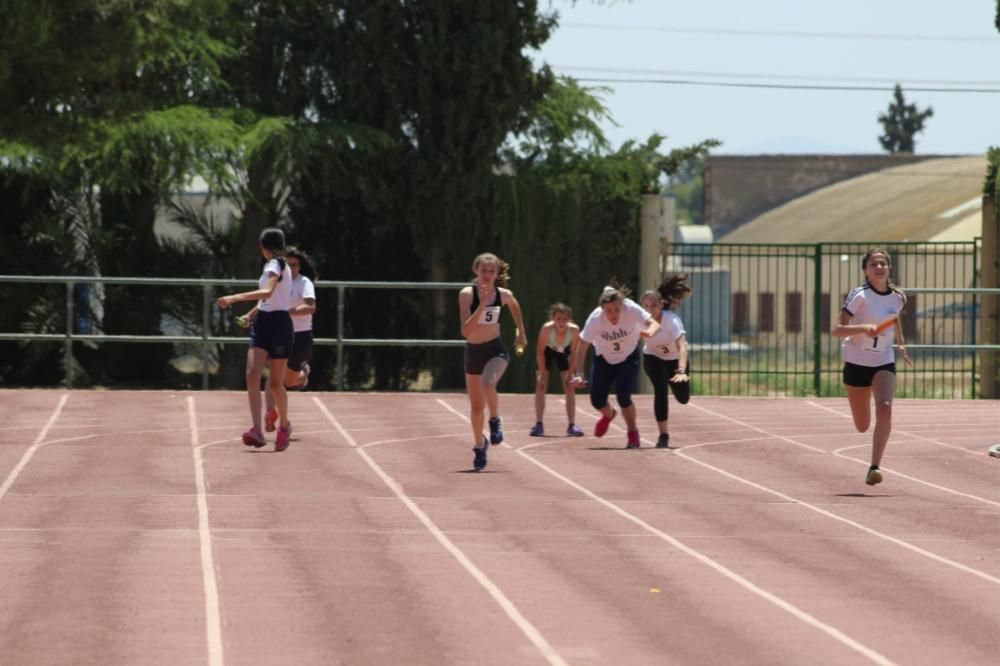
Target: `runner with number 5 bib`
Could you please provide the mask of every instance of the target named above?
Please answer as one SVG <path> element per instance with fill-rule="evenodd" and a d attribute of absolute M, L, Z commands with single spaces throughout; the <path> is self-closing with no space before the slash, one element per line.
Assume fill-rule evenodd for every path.
<path fill-rule="evenodd" d="M 615 385 L 616 396 L 627 425 L 627 449 L 639 448 L 640 440 L 636 422 L 636 410 L 632 400 L 632 393 L 638 377 L 640 352 L 639 347 L 640 338 L 650 338 L 660 330 L 660 324 L 651 315 L 628 297 L 628 290 L 612 278 L 611 284 L 603 289 L 597 307 L 589 316 L 581 332 L 577 355 L 571 362 L 570 371 L 575 386 L 583 383 L 577 372 L 584 368 L 587 352 L 592 344 L 596 350 L 591 372 L 590 397 L 592 406 L 603 414 L 595 425 L 594 436 L 604 436 L 617 412 L 608 402 L 611 385 Z"/>
<path fill-rule="evenodd" d="M 504 288 L 509 279 L 507 263 L 490 252 L 475 257 L 472 268 L 475 278 L 470 286 L 463 288 L 459 294 L 459 308 L 462 336 L 466 339 L 465 364 L 466 387 L 470 402 L 470 418 L 474 443 L 474 470 L 479 471 L 486 467 L 488 444 L 499 445 L 503 440 L 502 424 L 499 414 L 497 384 L 509 364 L 510 355 L 500 336 L 500 318 L 504 305 L 511 311 L 518 332 L 514 344 L 523 348 L 527 346 L 521 309 L 511 290 Z M 489 410 L 489 436 L 484 434 L 484 408 Z"/>

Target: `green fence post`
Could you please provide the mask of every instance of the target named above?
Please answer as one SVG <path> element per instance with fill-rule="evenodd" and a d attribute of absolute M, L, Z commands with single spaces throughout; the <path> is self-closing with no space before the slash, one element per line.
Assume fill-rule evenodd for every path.
<path fill-rule="evenodd" d="M 976 324 L 977 316 L 981 311 L 982 306 L 976 293 L 972 295 L 972 308 L 969 317 L 969 344 L 974 345 L 977 343 L 976 331 Z M 978 270 L 979 246 L 982 240 L 981 236 L 973 239 L 972 248 L 972 287 L 976 289 L 979 285 L 978 276 Z M 976 399 L 979 386 L 976 377 L 978 353 L 974 352 L 971 355 L 971 395 L 972 399 Z"/>
<path fill-rule="evenodd" d="M 814 286 L 813 309 L 813 361 L 814 389 L 818 398 L 822 395 L 821 367 L 821 337 L 822 333 L 820 329 L 822 320 L 822 244 L 816 243 L 814 251 Z"/>
<path fill-rule="evenodd" d="M 208 368 L 209 364 L 208 341 L 210 329 L 210 293 L 211 285 L 205 284 L 203 287 L 203 320 L 202 341 L 201 345 L 203 366 L 202 373 L 202 390 L 208 390 L 209 384 Z"/>
<path fill-rule="evenodd" d="M 66 282 L 66 336 L 64 345 L 65 381 L 65 385 L 67 389 L 71 389 L 73 381 L 73 369 L 72 340 L 74 311 L 73 304 L 73 292 L 74 284 L 71 280 Z"/>
<path fill-rule="evenodd" d="M 344 347 L 343 343 L 344 335 L 344 314 L 345 306 L 344 302 L 345 294 L 345 287 L 341 284 L 338 288 L 337 325 L 337 391 L 343 391 L 343 351 Z"/>

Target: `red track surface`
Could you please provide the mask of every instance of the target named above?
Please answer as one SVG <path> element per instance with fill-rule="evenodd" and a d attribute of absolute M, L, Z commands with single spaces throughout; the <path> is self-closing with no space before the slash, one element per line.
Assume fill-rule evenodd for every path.
<path fill-rule="evenodd" d="M 467 399 L 457 394 L 297 394 L 292 397 L 293 443 L 287 452 L 248 450 L 238 440 L 248 421 L 243 393 L 1 391 L 0 450 L 0 661 L 4 664 L 562 664 L 999 664 L 1000 660 L 1000 461 L 985 454 L 1000 438 L 998 403 L 898 400 L 881 486 L 864 485 L 871 435 L 854 433 L 845 400 L 695 398 L 688 407 L 671 403 L 672 450 L 657 450 L 649 396 L 637 398 L 644 449 L 626 452 L 620 417 L 604 439 L 526 436 L 534 419 L 531 395 L 501 396 L 507 443 L 491 450 L 487 470 L 472 474 Z M 564 429 L 563 407 L 550 395 L 547 424 L 554 433 Z M 577 420 L 589 433 L 595 417 L 588 405 Z"/>

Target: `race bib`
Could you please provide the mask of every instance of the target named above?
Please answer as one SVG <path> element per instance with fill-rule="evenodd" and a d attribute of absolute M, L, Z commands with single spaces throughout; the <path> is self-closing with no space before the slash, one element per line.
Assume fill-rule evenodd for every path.
<path fill-rule="evenodd" d="M 483 309 L 479 318 L 478 323 L 491 325 L 500 323 L 499 322 L 501 310 L 501 306 L 490 306 Z"/>
<path fill-rule="evenodd" d="M 894 330 L 891 328 L 881 333 L 874 338 L 864 336 L 864 342 L 862 346 L 863 350 L 872 353 L 882 353 L 887 346 L 891 346 L 892 340 L 889 335 Z"/>

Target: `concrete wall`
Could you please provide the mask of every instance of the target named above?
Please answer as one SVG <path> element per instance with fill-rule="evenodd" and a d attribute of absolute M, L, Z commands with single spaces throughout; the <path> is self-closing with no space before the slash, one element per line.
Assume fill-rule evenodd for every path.
<path fill-rule="evenodd" d="M 706 158 L 704 176 L 704 222 L 713 228 L 715 238 L 719 239 L 733 229 L 767 211 L 804 194 L 842 180 L 878 170 L 943 157 L 939 155 L 758 155 L 754 156 L 712 155 Z"/>

